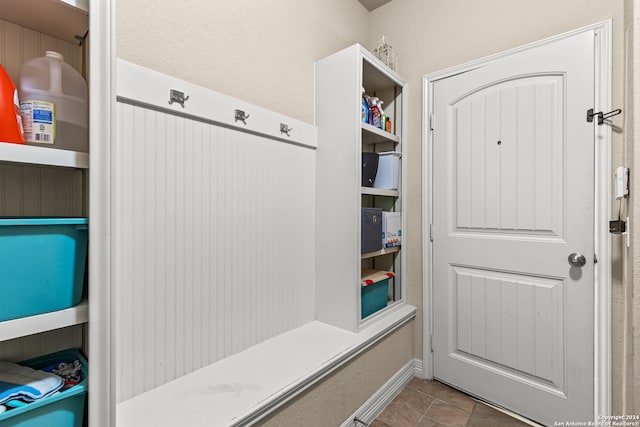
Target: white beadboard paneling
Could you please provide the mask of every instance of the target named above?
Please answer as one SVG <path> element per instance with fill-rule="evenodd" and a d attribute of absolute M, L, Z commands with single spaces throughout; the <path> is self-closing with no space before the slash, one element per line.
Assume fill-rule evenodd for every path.
<path fill-rule="evenodd" d="M 118 313 L 116 320 L 117 352 L 117 401 L 121 402 L 278 334 L 307 323 L 314 318 L 314 225 L 315 151 L 307 147 L 217 125 L 214 117 L 200 120 L 120 100 L 117 109 L 117 132 L 113 178 L 116 205 L 113 217 L 114 268 Z"/>

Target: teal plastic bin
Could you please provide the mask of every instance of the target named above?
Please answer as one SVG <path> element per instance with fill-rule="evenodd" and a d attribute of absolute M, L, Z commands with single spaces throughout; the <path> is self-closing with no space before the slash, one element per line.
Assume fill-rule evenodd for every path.
<path fill-rule="evenodd" d="M 10 409 L 0 415 L 0 427 L 82 427 L 85 413 L 85 404 L 87 389 L 88 368 L 86 360 L 78 350 L 72 349 L 59 352 L 22 362 L 19 364 L 36 369 L 42 369 L 61 362 L 69 363 L 79 359 L 82 365 L 83 380 L 78 384 L 66 390 L 34 402 Z"/>
<path fill-rule="evenodd" d="M 361 270 L 362 281 L 361 292 L 361 318 L 363 319 L 386 307 L 388 302 L 388 288 L 390 278 L 395 276 L 392 272 L 388 272 L 377 270 Z"/>
<path fill-rule="evenodd" d="M 0 296 L 0 321 L 8 320 L 65 309 L 80 303 L 83 291 L 88 237 L 88 222 L 86 218 L 0 218 Z"/>

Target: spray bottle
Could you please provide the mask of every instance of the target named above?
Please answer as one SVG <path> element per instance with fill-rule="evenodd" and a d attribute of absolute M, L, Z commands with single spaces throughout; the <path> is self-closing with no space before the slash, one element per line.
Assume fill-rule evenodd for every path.
<path fill-rule="evenodd" d="M 361 89 L 361 118 L 362 122 L 367 123 L 369 122 L 369 105 L 367 100 L 367 96 L 365 94 L 365 90 L 363 86 Z"/>
<path fill-rule="evenodd" d="M 372 112 L 371 117 L 372 115 L 372 120 L 371 124 L 375 127 L 380 128 L 381 126 L 381 117 L 382 119 L 381 111 L 378 105 L 379 99 L 380 98 L 374 97 L 372 99 L 372 104 L 371 108 Z"/>
<path fill-rule="evenodd" d="M 19 107 L 18 93 L 15 86 L 3 67 L 0 64 L 0 142 L 7 142 L 21 144 L 25 143 L 22 124 Z"/>

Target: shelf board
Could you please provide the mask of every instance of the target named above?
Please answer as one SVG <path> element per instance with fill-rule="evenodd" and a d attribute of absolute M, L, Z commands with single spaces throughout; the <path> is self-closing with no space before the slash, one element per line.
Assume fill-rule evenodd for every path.
<path fill-rule="evenodd" d="M 396 247 L 385 248 L 378 251 L 367 253 L 361 255 L 361 259 L 366 259 L 384 255 L 394 253 L 396 253 L 400 251 L 401 246 L 394 246 Z"/>
<path fill-rule="evenodd" d="M 388 142 L 399 143 L 400 139 L 397 135 L 384 131 L 367 123 L 361 122 L 362 130 L 362 144 L 374 144 Z"/>
<path fill-rule="evenodd" d="M 399 197 L 399 191 L 397 190 L 392 190 L 382 189 L 370 187 L 361 187 L 361 194 L 366 195 L 380 196 Z"/>
<path fill-rule="evenodd" d="M 0 142 L 0 162 L 24 163 L 29 164 L 54 166 L 87 169 L 89 166 L 89 154 L 87 153 L 64 150 L 21 144 L 6 143 Z"/>
<path fill-rule="evenodd" d="M 8 340 L 34 334 L 85 323 L 88 322 L 88 302 L 85 300 L 76 306 L 66 309 L 58 311 L 0 322 L 0 341 Z"/>
<path fill-rule="evenodd" d="M 78 40 L 74 36 L 84 36 L 88 29 L 88 0 L 82 0 L 0 0 L 0 19 L 8 21 L 48 34 L 53 37 L 77 44 Z"/>

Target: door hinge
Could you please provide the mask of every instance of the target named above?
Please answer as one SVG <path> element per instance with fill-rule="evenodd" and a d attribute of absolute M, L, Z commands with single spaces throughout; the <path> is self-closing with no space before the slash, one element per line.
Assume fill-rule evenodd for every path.
<path fill-rule="evenodd" d="M 434 129 L 434 116 L 432 112 L 429 117 L 429 128 L 432 132 Z"/>
<path fill-rule="evenodd" d="M 429 239 L 432 243 L 433 241 L 433 225 L 431 224 L 429 224 Z"/>
<path fill-rule="evenodd" d="M 434 351 L 433 338 L 433 334 L 430 334 L 430 350 L 432 354 Z"/>

